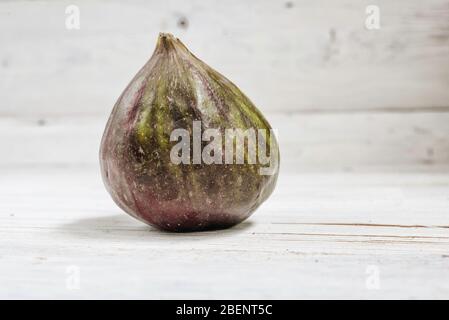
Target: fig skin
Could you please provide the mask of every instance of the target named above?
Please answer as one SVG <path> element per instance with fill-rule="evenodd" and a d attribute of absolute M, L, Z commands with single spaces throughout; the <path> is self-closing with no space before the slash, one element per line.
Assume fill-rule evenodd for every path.
<path fill-rule="evenodd" d="M 204 164 L 173 164 L 170 159 L 170 150 L 178 141 L 170 141 L 170 133 L 177 128 L 185 128 L 191 133 L 194 120 L 201 121 L 202 129 L 217 128 L 224 134 L 224 129 L 260 129 L 271 130 L 270 125 L 260 112 L 234 84 L 193 55 L 178 39 L 169 34 L 160 33 L 154 54 L 137 74 L 116 102 L 105 129 L 100 148 L 100 163 L 103 181 L 116 204 L 133 217 L 159 229 L 178 232 L 218 229 L 230 227 L 248 218 L 272 192 L 277 180 L 279 168 L 278 145 L 276 139 L 267 139 L 267 152 L 274 160 L 271 164 L 273 175 L 261 175 L 259 169 L 264 165 L 258 164 Z"/>

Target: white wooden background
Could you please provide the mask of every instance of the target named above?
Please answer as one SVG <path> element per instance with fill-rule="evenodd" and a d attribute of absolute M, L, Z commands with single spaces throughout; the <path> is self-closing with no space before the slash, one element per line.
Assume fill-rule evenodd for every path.
<path fill-rule="evenodd" d="M 329 1 L 142 1 L 12 1 L 0 2 L 0 298 L 449 298 L 449 0 L 416 1 Z M 278 186 L 272 197 L 246 222 L 228 231 L 186 234 L 164 234 L 133 220 L 118 209 L 103 188 L 98 169 L 98 147 L 104 125 L 115 100 L 135 73 L 151 55 L 159 31 L 173 32 L 199 57 L 234 81 L 261 109 L 279 133 L 282 167 Z M 81 10 L 81 30 L 65 29 L 65 7 L 73 3 Z M 380 6 L 380 30 L 365 29 L 366 5 Z M 79 270 L 80 288 L 70 286 L 75 270 Z"/>
<path fill-rule="evenodd" d="M 235 82 L 259 107 L 279 131 L 284 152 L 290 152 L 292 156 L 283 156 L 284 165 L 308 169 L 323 168 L 336 169 L 371 166 L 423 167 L 447 165 L 449 161 L 448 117 L 449 111 L 449 0 L 418 1 L 360 1 L 354 0 L 324 1 L 216 1 L 133 1 L 126 5 L 121 1 L 19 1 L 0 2 L 0 127 L 8 137 L 22 134 L 28 136 L 1 158 L 0 163 L 97 163 L 96 147 L 105 120 L 117 98 L 133 76 L 151 55 L 159 31 L 169 31 L 180 37 L 194 53 Z M 380 30 L 365 29 L 366 5 L 377 4 L 380 9 Z M 80 30 L 67 30 L 65 9 L 71 3 L 80 8 Z M 79 130 L 84 138 L 83 143 L 55 155 L 54 146 L 68 140 L 79 140 Z M 62 127 L 68 129 L 55 136 L 52 131 Z M 12 134 L 9 126 L 21 129 Z M 289 125 L 285 125 L 284 118 L 290 118 Z"/>
<path fill-rule="evenodd" d="M 265 111 L 313 112 L 365 110 L 448 110 L 449 90 L 448 40 L 449 34 L 449 3 L 444 0 L 417 1 L 401 0 L 362 1 L 358 0 L 344 0 L 292 1 L 291 9 L 285 4 L 289 1 L 218 1 L 148 1 L 140 0 L 126 5 L 121 1 L 104 1 L 4 2 L 0 4 L 1 77 L 0 88 L 8 94 L 2 96 L 1 113 L 5 115 L 76 115 L 93 114 L 102 116 L 107 113 L 131 78 L 149 57 L 154 48 L 158 31 L 169 31 L 181 38 L 194 53 L 235 82 L 258 105 Z M 378 31 L 365 29 L 366 5 L 375 4 L 380 8 L 381 27 Z M 67 30 L 65 26 L 65 9 L 68 4 L 76 4 L 80 9 L 80 30 Z M 185 27 L 177 26 L 183 20 Z"/>

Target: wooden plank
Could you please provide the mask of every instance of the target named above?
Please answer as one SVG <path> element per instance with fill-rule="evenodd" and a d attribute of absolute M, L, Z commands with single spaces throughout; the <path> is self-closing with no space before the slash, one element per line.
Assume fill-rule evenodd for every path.
<path fill-rule="evenodd" d="M 289 171 L 328 170 L 368 170 L 381 168 L 385 170 L 445 170 L 449 164 L 449 113 L 417 113 L 405 114 L 383 113 L 367 113 L 345 114 L 266 114 L 273 127 L 278 130 L 281 154 L 281 169 Z M 98 161 L 98 151 L 102 133 L 107 117 L 18 118 L 0 118 L 0 134 L 2 138 L 0 145 L 4 152 L 0 158 L 0 165 L 55 165 L 59 166 L 76 165 L 96 165 Z"/>
<path fill-rule="evenodd" d="M 449 226 L 447 222 L 449 182 L 449 174 L 289 174 L 281 175 L 276 193 L 246 222 L 229 230 L 200 233 L 174 234 L 159 232 L 132 219 L 115 206 L 104 189 L 97 168 L 25 169 L 0 168 L 0 298 L 7 298 L 273 298 L 449 298 Z M 79 275 L 79 289 L 73 287 L 74 269 Z"/>
<path fill-rule="evenodd" d="M 288 7 L 285 1 L 193 1 L 135 2 L 128 4 L 113 2 L 80 0 L 76 4 L 80 7 L 81 30 L 66 30 L 65 25 L 65 10 L 67 3 L 43 1 L 0 2 L 0 91 L 2 95 L 0 115 L 52 115 L 107 114 L 126 85 L 152 52 L 159 31 L 172 32 L 184 40 L 194 53 L 235 82 L 263 111 L 296 111 L 317 112 L 345 110 L 449 110 L 449 65 L 447 59 L 449 52 L 449 4 L 448 0 L 418 1 L 375 1 L 380 9 L 380 30 L 366 30 L 365 25 L 367 3 L 355 0 L 333 1 L 295 1 Z"/>

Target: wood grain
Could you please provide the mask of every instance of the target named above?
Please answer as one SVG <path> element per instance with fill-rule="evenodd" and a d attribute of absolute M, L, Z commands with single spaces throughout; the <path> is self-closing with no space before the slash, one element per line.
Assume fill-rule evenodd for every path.
<path fill-rule="evenodd" d="M 163 31 L 172 32 L 183 40 L 194 53 L 235 82 L 264 111 L 324 112 L 329 111 L 385 110 L 390 111 L 449 110 L 449 0 L 419 1 L 375 1 L 380 9 L 381 26 L 380 30 L 367 30 L 365 26 L 367 2 L 353 0 L 331 1 L 293 1 L 293 6 L 286 6 L 286 1 L 178 1 L 134 1 L 128 4 L 116 1 L 82 1 L 75 2 L 80 7 L 81 30 L 69 30 L 65 28 L 65 7 L 72 2 L 0 2 L 0 91 L 2 95 L 0 115 L 99 115 L 108 114 L 115 101 L 133 76 L 148 59 L 153 50 L 158 32 Z"/>
<path fill-rule="evenodd" d="M 97 168 L 42 168 L 38 169 L 0 170 L 0 298 L 11 298 L 242 298 L 438 298 L 449 298 L 449 225 L 447 219 L 449 212 L 449 176 L 445 174 L 319 174 L 281 175 L 278 187 L 272 198 L 247 221 L 232 229 L 214 232 L 178 234 L 159 232 L 132 219 L 118 209 L 103 188 Z M 80 289 L 71 289 L 66 284 L 73 266 L 79 269 Z M 368 284 L 372 269 L 379 275 L 379 286 L 374 288 Z"/>

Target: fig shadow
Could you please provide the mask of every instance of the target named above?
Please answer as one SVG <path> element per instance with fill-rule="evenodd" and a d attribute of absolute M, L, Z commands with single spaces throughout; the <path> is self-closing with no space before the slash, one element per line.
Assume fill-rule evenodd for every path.
<path fill-rule="evenodd" d="M 189 238 L 197 239 L 226 237 L 235 235 L 243 232 L 247 232 L 254 224 L 252 221 L 246 220 L 241 223 L 229 228 L 223 229 L 203 231 L 185 232 L 172 232 L 160 230 L 145 224 L 125 214 L 116 214 L 112 215 L 78 219 L 64 224 L 60 226 L 60 230 L 69 235 L 79 238 L 112 239 L 116 240 L 121 239 L 139 239 L 146 238 L 150 239 L 155 237 L 160 238 L 174 239 L 178 238 L 182 239 Z"/>

